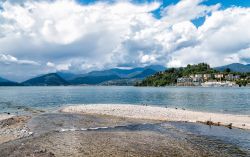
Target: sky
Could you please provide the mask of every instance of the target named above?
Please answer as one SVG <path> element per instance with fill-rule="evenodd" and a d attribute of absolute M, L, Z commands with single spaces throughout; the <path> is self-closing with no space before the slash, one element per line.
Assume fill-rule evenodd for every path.
<path fill-rule="evenodd" d="M 38 75 L 59 71 L 78 73 L 85 73 L 92 70 L 99 70 L 117 67 L 124 68 L 140 67 L 155 64 L 162 65 L 168 67 L 178 67 L 196 63 L 205 62 L 209 64 L 213 67 L 234 63 L 250 64 L 250 0 L 109 0 L 98 0 L 94 1 L 86 0 L 0 0 L 0 76 L 11 80 L 22 81 Z"/>

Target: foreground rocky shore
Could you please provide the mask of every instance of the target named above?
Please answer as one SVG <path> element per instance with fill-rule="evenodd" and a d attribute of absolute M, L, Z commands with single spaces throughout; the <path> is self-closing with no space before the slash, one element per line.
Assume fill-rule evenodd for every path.
<path fill-rule="evenodd" d="M 168 122 L 163 119 L 159 119 L 162 113 L 157 110 L 157 107 L 152 109 L 147 106 L 137 106 L 141 109 L 132 112 L 130 109 L 136 106 L 125 106 L 122 110 L 118 104 L 117 107 L 106 105 L 102 107 L 98 105 L 91 105 L 86 107 L 80 106 L 63 108 L 60 112 L 72 112 L 70 113 L 48 113 L 38 114 L 31 116 L 8 116 L 0 120 L 0 156 L 14 156 L 18 157 L 27 156 L 37 157 L 70 156 L 159 156 L 180 157 L 184 156 L 191 157 L 195 156 L 199 157 L 212 156 L 216 157 L 219 156 L 250 156 L 250 139 L 248 131 L 237 129 L 229 129 L 225 127 L 209 126 L 197 123 L 181 122 Z M 175 108 L 171 116 L 176 114 Z M 148 109 L 153 111 L 153 113 L 149 113 Z M 155 117 L 153 118 L 148 118 L 149 115 Z M 117 116 L 118 112 L 121 116 Z"/>

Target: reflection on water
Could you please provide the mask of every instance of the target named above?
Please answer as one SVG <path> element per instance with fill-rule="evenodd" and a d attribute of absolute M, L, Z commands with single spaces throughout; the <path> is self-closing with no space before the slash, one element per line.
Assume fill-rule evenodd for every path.
<path fill-rule="evenodd" d="M 49 110 L 53 110 L 67 104 L 80 104 L 103 103 L 117 103 L 121 104 L 125 103 L 134 104 L 146 104 L 163 106 L 174 107 L 183 107 L 187 109 L 205 111 L 219 112 L 241 114 L 250 114 L 250 88 L 210 88 L 188 87 L 168 87 L 162 88 L 140 87 L 116 87 L 94 86 L 86 86 L 82 87 L 0 87 L 0 106 L 1 112 L 9 111 L 14 112 L 18 111 L 18 106 L 35 109 L 34 108 Z"/>

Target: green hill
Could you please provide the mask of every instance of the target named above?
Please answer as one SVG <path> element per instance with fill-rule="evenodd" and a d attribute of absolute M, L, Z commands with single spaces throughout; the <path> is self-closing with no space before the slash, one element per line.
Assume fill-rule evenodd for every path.
<path fill-rule="evenodd" d="M 250 66 L 249 64 L 247 65 L 242 64 L 238 63 L 235 63 L 227 65 L 223 66 L 214 68 L 219 71 L 226 71 L 224 70 L 229 69 L 233 72 L 250 72 Z"/>
<path fill-rule="evenodd" d="M 136 86 L 161 86 L 172 85 L 176 84 L 177 80 L 177 78 L 191 75 L 192 74 L 212 74 L 218 72 L 210 67 L 208 64 L 204 63 L 199 63 L 201 64 L 193 65 L 187 65 L 187 67 L 181 68 L 172 68 L 165 70 L 167 71 L 159 72 L 151 76 L 136 84 Z"/>

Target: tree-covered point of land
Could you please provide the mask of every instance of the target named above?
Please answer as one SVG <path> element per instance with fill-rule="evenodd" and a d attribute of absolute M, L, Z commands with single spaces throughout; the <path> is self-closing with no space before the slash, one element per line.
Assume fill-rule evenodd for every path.
<path fill-rule="evenodd" d="M 164 72 L 159 72 L 149 77 L 148 77 L 139 83 L 136 84 L 136 86 L 159 86 L 172 85 L 176 83 L 176 80 L 177 78 L 182 76 L 181 71 L 178 69 L 172 68 L 170 69 L 169 69 Z"/>
<path fill-rule="evenodd" d="M 226 75 L 228 74 L 239 75 L 240 75 L 241 78 L 248 78 L 246 77 L 250 76 L 250 73 L 245 73 L 233 72 L 232 73 L 230 69 L 227 69 L 223 72 L 216 71 L 215 69 L 211 68 L 208 64 L 204 63 L 198 63 L 200 64 L 190 65 L 185 66 L 187 67 L 176 68 L 172 68 L 165 70 L 167 71 L 159 72 L 157 73 L 149 77 L 148 77 L 140 82 L 137 83 L 136 86 L 160 86 L 175 85 L 177 82 L 177 78 L 184 77 L 189 77 L 190 75 L 201 74 L 211 74 L 222 73 Z M 237 83 L 239 82 L 245 85 L 245 82 L 243 81 L 238 81 Z"/>
<path fill-rule="evenodd" d="M 145 79 L 139 83 L 135 84 L 138 86 L 161 86 L 172 85 L 176 84 L 177 80 L 177 78 L 182 77 L 189 76 L 192 74 L 212 74 L 217 72 L 217 71 L 211 68 L 208 64 L 204 63 L 199 63 L 201 64 L 193 65 L 187 65 L 187 67 L 175 68 L 170 68 L 163 72 L 159 72 Z"/>

